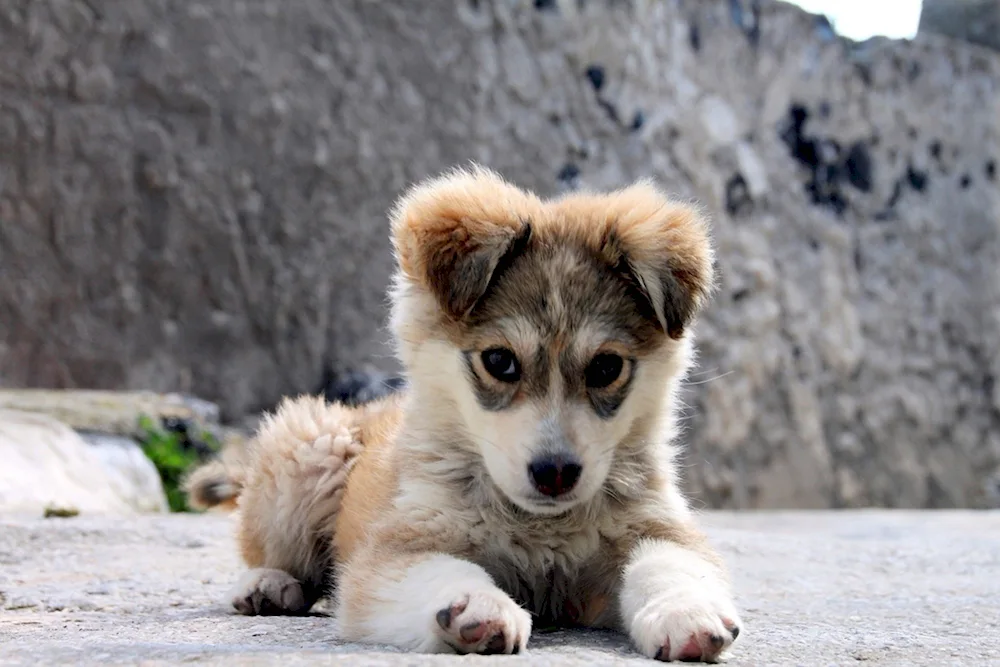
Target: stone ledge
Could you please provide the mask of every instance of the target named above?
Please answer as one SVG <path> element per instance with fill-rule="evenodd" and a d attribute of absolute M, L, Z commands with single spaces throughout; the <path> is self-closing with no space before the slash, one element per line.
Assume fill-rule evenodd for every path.
<path fill-rule="evenodd" d="M 143 415 L 154 419 L 174 419 L 187 421 L 203 429 L 209 429 L 219 424 L 219 408 L 213 403 L 184 395 L 137 391 L 59 390 L 27 389 L 0 389 L 0 408 L 45 414 L 79 431 L 89 431 L 131 437 L 140 435 L 139 420 Z"/>

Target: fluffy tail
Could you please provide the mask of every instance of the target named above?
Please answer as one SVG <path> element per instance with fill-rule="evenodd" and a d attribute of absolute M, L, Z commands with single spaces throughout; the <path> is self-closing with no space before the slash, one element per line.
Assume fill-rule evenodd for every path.
<path fill-rule="evenodd" d="M 227 452 L 223 452 L 221 457 L 207 462 L 191 471 L 183 482 L 182 487 L 186 494 L 188 506 L 199 511 L 215 508 L 230 510 L 236 509 L 237 500 L 243 488 L 244 482 L 244 472 L 242 462 L 232 455 L 227 456 Z"/>
<path fill-rule="evenodd" d="M 274 413 L 265 416 L 252 439 L 243 446 L 231 445 L 224 448 L 220 456 L 199 466 L 189 473 L 182 484 L 189 507 L 198 510 L 218 509 L 233 510 L 248 481 L 248 467 L 287 470 L 293 480 L 306 483 L 306 488 L 297 490 L 300 495 L 318 491 L 309 485 L 331 483 L 331 477 L 342 488 L 352 459 L 358 454 L 362 445 L 358 438 L 385 441 L 390 437 L 387 432 L 395 429 L 399 416 L 398 381 L 382 395 L 361 392 L 351 397 L 329 402 L 322 397 L 306 395 L 283 399 Z M 342 475 L 336 477 L 337 470 L 328 467 L 335 464 L 344 466 Z M 322 480 L 310 480 L 311 474 L 322 474 Z M 326 489 L 331 496 L 337 488 Z M 319 463 L 307 464 L 315 458 Z"/>

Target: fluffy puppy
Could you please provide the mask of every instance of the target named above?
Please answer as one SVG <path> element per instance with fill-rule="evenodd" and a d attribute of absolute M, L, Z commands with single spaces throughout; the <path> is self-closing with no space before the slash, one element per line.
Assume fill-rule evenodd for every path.
<path fill-rule="evenodd" d="M 674 445 L 678 387 L 692 361 L 692 323 L 713 289 L 713 255 L 706 223 L 696 210 L 668 198 L 647 181 L 610 193 L 577 193 L 546 201 L 508 183 L 491 171 L 471 167 L 427 181 L 406 192 L 392 212 L 392 237 L 398 265 L 392 289 L 392 326 L 408 383 L 400 393 L 357 407 L 306 397 L 288 400 L 264 424 L 245 459 L 208 470 L 191 489 L 215 489 L 201 498 L 238 495 L 239 542 L 249 569 L 234 593 L 234 606 L 245 614 L 302 613 L 326 593 L 333 593 L 342 636 L 421 652 L 516 653 L 526 647 L 533 624 L 619 628 L 650 658 L 717 661 L 742 628 L 722 561 L 708 545 L 679 489 Z"/>

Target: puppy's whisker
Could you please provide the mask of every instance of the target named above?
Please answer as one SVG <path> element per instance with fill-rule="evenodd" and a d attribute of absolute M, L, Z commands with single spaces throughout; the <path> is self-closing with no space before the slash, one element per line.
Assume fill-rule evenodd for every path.
<path fill-rule="evenodd" d="M 687 374 L 687 377 L 696 377 L 713 373 L 718 371 L 719 369 L 718 367 L 714 367 L 714 368 L 692 371 Z"/>
<path fill-rule="evenodd" d="M 729 371 L 713 377 L 704 380 L 696 381 L 690 381 L 686 380 L 682 383 L 687 386 L 692 386 L 704 384 L 718 380 L 726 377 L 734 373 L 734 371 Z"/>

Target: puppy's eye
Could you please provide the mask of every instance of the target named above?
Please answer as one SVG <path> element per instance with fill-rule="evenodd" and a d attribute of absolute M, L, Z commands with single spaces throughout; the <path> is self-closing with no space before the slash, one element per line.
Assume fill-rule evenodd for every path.
<path fill-rule="evenodd" d="M 586 385 L 590 388 L 598 389 L 607 387 L 616 381 L 621 374 L 624 366 L 624 359 L 618 355 L 607 353 L 601 353 L 592 358 L 585 370 Z"/>
<path fill-rule="evenodd" d="M 515 355 L 511 350 L 504 348 L 493 348 L 485 350 L 481 354 L 481 360 L 486 371 L 493 377 L 501 382 L 510 383 L 516 382 L 520 379 L 521 371 L 518 361 Z"/>

